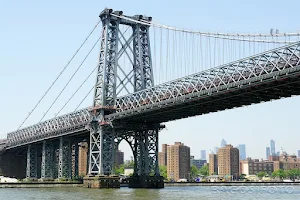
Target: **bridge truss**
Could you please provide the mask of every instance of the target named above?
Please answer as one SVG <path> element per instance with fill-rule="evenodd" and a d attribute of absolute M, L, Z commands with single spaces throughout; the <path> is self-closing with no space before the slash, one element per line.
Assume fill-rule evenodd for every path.
<path fill-rule="evenodd" d="M 160 123 L 178 119 L 261 102 L 300 94 L 299 84 L 300 64 L 300 42 L 295 43 L 268 51 L 207 70 L 154 86 L 154 82 L 150 43 L 149 28 L 151 24 L 151 17 L 139 15 L 131 17 L 123 15 L 122 11 L 114 11 L 106 8 L 100 15 L 103 27 L 101 33 L 99 62 L 97 68 L 96 83 L 94 87 L 94 99 L 92 107 L 79 110 L 7 134 L 7 141 L 0 143 L 0 148 L 10 149 L 21 146 L 28 145 L 27 154 L 27 177 L 36 176 L 36 164 L 37 151 L 36 146 L 31 144 L 42 142 L 42 177 L 52 176 L 53 172 L 49 160 L 53 160 L 53 144 L 44 142 L 50 139 L 59 138 L 56 150 L 58 150 L 58 172 L 57 177 L 71 176 L 71 147 L 77 148 L 71 142 L 70 138 L 65 140 L 64 136 L 83 133 L 89 133 L 89 174 L 114 175 L 114 154 L 116 147 L 121 140 L 127 140 L 133 152 L 135 163 L 134 169 L 135 175 L 143 177 L 153 174 L 159 177 L 158 158 L 158 133 L 164 126 Z M 119 61 L 122 55 L 128 56 L 132 66 L 131 72 L 125 72 Z M 120 30 L 120 24 L 132 28 L 132 34 L 127 38 Z M 118 96 L 117 88 L 126 90 L 129 94 L 122 96 Z M 132 86 L 133 92 L 129 92 L 128 85 Z M 125 77 L 119 76 L 121 71 Z"/>
<path fill-rule="evenodd" d="M 205 98 L 222 93 L 227 93 L 248 87 L 253 87 L 263 84 L 268 81 L 277 81 L 277 83 L 282 79 L 286 80 L 294 74 L 299 73 L 300 51 L 300 41 L 293 44 L 279 48 L 250 57 L 231 63 L 195 74 L 163 84 L 146 89 L 121 97 L 116 98 L 116 112 L 105 116 L 107 121 L 114 123 L 114 120 L 123 120 L 130 121 L 131 117 L 145 115 L 142 113 L 149 113 L 154 110 L 161 110 L 165 107 L 182 104 L 196 98 L 198 102 Z M 71 134 L 77 131 L 87 130 L 87 126 L 91 119 L 90 108 L 86 108 L 81 110 L 61 116 L 43 122 L 8 134 L 7 137 L 7 147 L 10 148 L 17 146 L 39 141 L 53 137 L 57 137 L 66 134 Z M 173 120 L 164 118 L 154 118 L 158 122 L 164 122 Z M 153 121 L 151 118 L 147 118 L 148 121 Z M 281 97 L 286 96 L 281 93 Z M 276 95 L 273 95 L 274 100 Z"/>

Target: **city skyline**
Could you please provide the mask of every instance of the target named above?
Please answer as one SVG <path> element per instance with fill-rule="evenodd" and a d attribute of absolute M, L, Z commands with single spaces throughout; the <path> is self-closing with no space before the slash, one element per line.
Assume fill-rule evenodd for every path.
<path fill-rule="evenodd" d="M 231 142 L 226 143 L 235 146 L 240 150 L 240 159 L 242 159 L 244 160 L 248 158 L 268 160 L 268 156 L 267 152 L 269 151 L 269 156 L 271 155 L 270 151 L 270 147 L 265 147 L 264 152 L 262 155 L 258 156 L 254 156 L 248 155 L 246 148 L 246 144 L 241 144 L 233 145 Z M 208 161 L 208 159 L 202 159 L 202 151 L 205 151 L 205 157 L 208 158 L 209 154 L 214 153 L 212 154 L 216 154 L 218 153 L 214 150 L 221 148 L 222 147 L 215 147 L 208 149 L 202 149 L 201 148 L 200 153 L 192 153 L 195 152 L 194 147 L 187 144 L 188 147 L 189 145 L 191 152 L 191 154 L 189 154 L 195 158 L 195 159 L 206 160 Z M 291 155 L 297 155 L 299 158 L 300 156 L 300 150 L 296 150 L 295 152 L 291 152 L 287 151 L 283 148 L 284 151 L 289 153 Z M 126 155 L 124 155 L 124 159 L 129 161 L 129 157 Z M 280 152 L 281 151 L 276 152 L 275 150 L 275 156 L 279 156 Z M 160 144 L 159 149 L 159 151 L 162 151 L 161 146 L 163 144 Z M 276 141 L 271 139 L 271 140 L 275 142 L 276 145 Z M 179 141 L 175 141 L 173 143 L 177 142 Z M 130 157 L 132 156 L 130 153 Z M 123 147 L 126 146 L 125 144 Z M 242 151 L 240 149 L 241 147 Z"/>

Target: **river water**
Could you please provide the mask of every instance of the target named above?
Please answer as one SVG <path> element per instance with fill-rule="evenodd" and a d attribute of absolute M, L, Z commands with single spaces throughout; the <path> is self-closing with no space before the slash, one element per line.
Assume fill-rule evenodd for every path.
<path fill-rule="evenodd" d="M 171 187 L 167 187 L 163 189 L 131 189 L 127 188 L 115 189 L 98 189 L 76 188 L 0 188 L 0 199 L 3 200 L 92 200 L 105 199 L 124 200 L 128 199 L 133 200 L 137 199 L 148 200 L 160 199 L 181 200 L 193 199 L 198 200 L 250 200 L 293 200 L 300 199 L 300 186 L 272 186 L 268 187 L 261 186 L 255 187 L 249 186 L 229 187 L 189 186 L 177 187 L 173 186 Z"/>

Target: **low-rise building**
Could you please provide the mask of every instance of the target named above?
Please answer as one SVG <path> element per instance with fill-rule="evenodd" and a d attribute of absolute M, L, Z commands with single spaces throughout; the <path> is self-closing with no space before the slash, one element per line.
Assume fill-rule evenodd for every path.
<path fill-rule="evenodd" d="M 296 169 L 300 169 L 300 159 L 295 155 L 289 155 L 285 152 L 282 152 L 280 156 L 278 161 L 274 161 L 274 171 L 281 169 L 286 170 Z"/>
<path fill-rule="evenodd" d="M 241 169 L 242 170 L 241 174 L 251 175 L 255 175 L 259 173 L 260 172 L 265 172 L 270 175 L 271 175 L 274 170 L 274 162 L 272 161 L 268 161 L 256 159 L 246 158 L 248 159 L 240 161 Z"/>

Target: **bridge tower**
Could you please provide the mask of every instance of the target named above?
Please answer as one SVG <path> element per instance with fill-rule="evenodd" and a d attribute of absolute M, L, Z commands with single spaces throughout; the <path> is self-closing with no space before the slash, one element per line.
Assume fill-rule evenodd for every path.
<path fill-rule="evenodd" d="M 134 122 L 110 121 L 106 121 L 106 115 L 116 112 L 117 85 L 118 73 L 118 69 L 122 70 L 118 62 L 121 55 L 129 49 L 132 54 L 133 59 L 132 63 L 133 69 L 132 81 L 127 77 L 127 81 L 133 82 L 133 91 L 137 91 L 152 87 L 154 83 L 151 59 L 151 53 L 149 35 L 150 22 L 153 18 L 140 15 L 136 15 L 131 17 L 123 15 L 123 11 L 114 11 L 111 9 L 105 9 L 100 14 L 100 18 L 103 26 L 102 28 L 99 60 L 94 93 L 93 108 L 91 109 L 92 117 L 90 124 L 89 164 L 89 176 L 85 178 L 85 183 L 88 187 L 118 187 L 114 184 L 118 178 L 114 178 L 114 153 L 119 142 L 124 139 L 129 143 L 133 152 L 135 165 L 134 166 L 134 175 L 130 179 L 129 187 L 163 187 L 163 180 L 159 173 L 158 160 L 158 132 L 163 127 L 159 124 L 136 123 Z M 132 35 L 127 39 L 119 29 L 120 24 L 128 26 L 132 28 Z M 122 44 L 121 38 L 126 41 Z M 104 186 L 104 182 L 109 183 Z M 141 20 L 143 23 L 136 22 Z"/>

